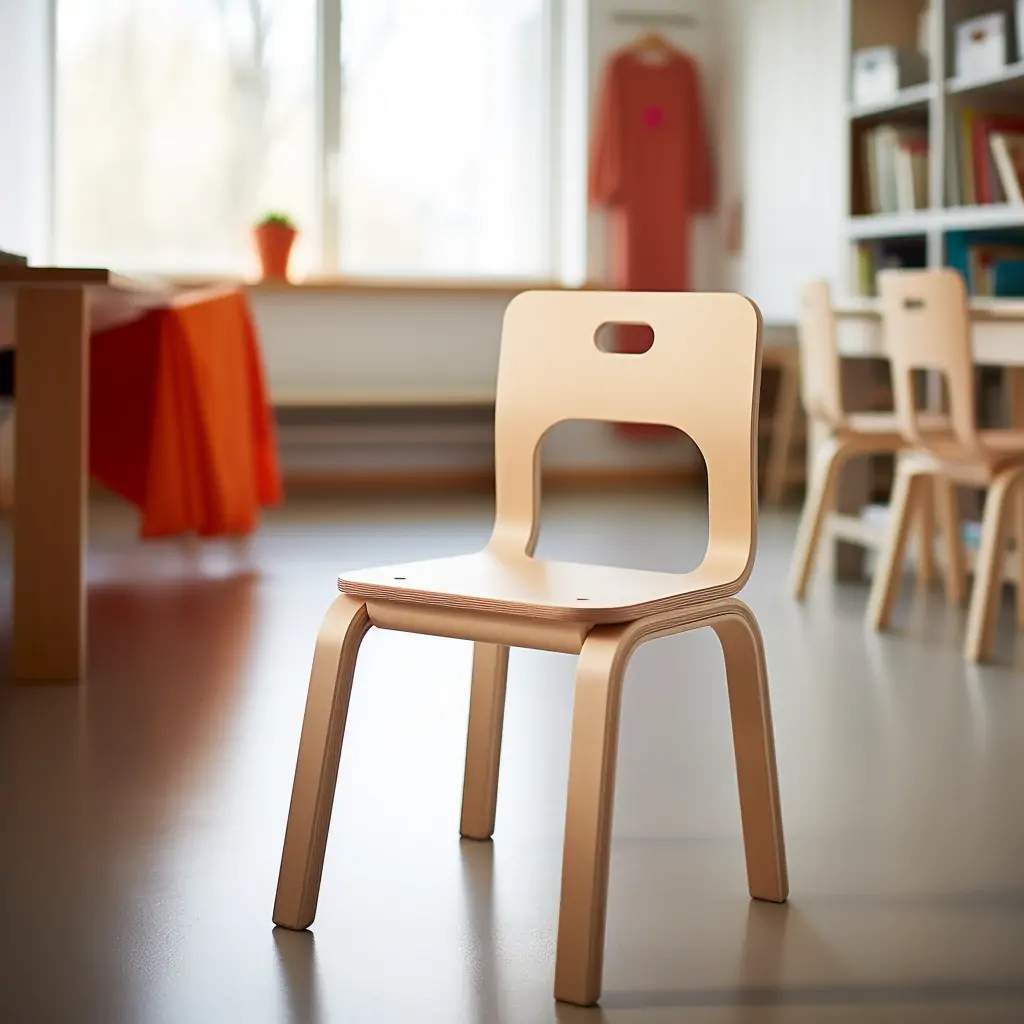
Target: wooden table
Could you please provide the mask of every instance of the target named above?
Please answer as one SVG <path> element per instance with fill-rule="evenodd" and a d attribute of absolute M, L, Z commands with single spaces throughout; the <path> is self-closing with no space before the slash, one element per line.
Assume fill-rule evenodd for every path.
<path fill-rule="evenodd" d="M 1024 300 L 973 299 L 971 303 L 974 360 L 977 365 L 1011 369 L 1011 426 L 1024 429 Z M 830 524 L 830 539 L 837 542 L 852 541 L 857 547 L 844 546 L 842 551 L 836 551 L 837 544 L 830 544 L 830 572 L 845 579 L 861 576 L 864 549 L 877 546 L 886 532 L 860 518 L 860 512 L 869 501 L 869 474 L 852 465 L 845 469 L 838 497 L 838 509 Z M 844 375 L 856 368 L 855 361 L 861 359 L 886 359 L 878 300 L 848 299 L 836 303 L 838 347 L 843 358 L 855 362 L 844 366 Z M 808 441 L 808 465 L 813 465 L 817 445 L 824 440 L 819 426 L 812 424 Z"/>
<path fill-rule="evenodd" d="M 970 304 L 973 332 L 972 340 L 975 363 L 979 365 L 1015 368 L 1024 368 L 1024 300 L 973 299 Z M 844 358 L 886 358 L 883 342 L 879 302 L 875 300 L 844 300 L 836 304 L 838 340 L 840 351 Z"/>
<path fill-rule="evenodd" d="M 28 681 L 78 681 L 84 676 L 86 663 L 85 558 L 87 532 L 89 348 L 90 332 L 136 317 L 146 309 L 169 301 L 169 292 L 120 277 L 104 269 L 0 266 L 0 346 L 14 345 L 17 351 L 16 386 L 15 499 L 13 513 L 13 633 L 11 667 L 14 679 Z"/>

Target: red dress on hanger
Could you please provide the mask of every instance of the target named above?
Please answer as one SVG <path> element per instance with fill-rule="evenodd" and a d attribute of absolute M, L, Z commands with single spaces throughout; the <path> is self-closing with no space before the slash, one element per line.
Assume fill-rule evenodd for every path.
<path fill-rule="evenodd" d="M 688 291 L 691 279 L 691 226 L 693 215 L 711 210 L 714 200 L 713 173 L 698 66 L 690 56 L 671 47 L 658 62 L 646 60 L 632 47 L 615 52 L 606 65 L 595 118 L 589 173 L 589 203 L 609 209 L 610 280 L 615 288 L 644 291 Z M 618 327 L 614 346 L 621 352 L 644 351 L 650 338 L 642 328 Z M 625 429 L 627 433 L 648 436 L 666 433 L 658 428 Z"/>

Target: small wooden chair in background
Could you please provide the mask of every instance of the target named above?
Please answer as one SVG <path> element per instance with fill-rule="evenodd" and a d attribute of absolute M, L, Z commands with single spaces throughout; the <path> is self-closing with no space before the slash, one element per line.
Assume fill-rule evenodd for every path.
<path fill-rule="evenodd" d="M 879 631 L 888 628 L 898 591 L 911 511 L 930 483 L 941 480 L 952 493 L 951 485 L 986 489 L 980 544 L 976 559 L 965 642 L 965 657 L 972 662 L 985 661 L 990 655 L 996 625 L 1015 496 L 1017 512 L 1017 604 L 1020 626 L 1024 624 L 1024 430 L 978 430 L 976 417 L 974 368 L 969 307 L 963 278 L 953 269 L 916 271 L 884 271 L 878 277 L 883 309 L 884 337 L 892 365 L 897 414 L 902 434 L 916 452 L 897 468 L 889 536 L 874 580 L 868 608 L 868 623 Z M 915 398 L 915 373 L 934 370 L 944 377 L 949 401 L 948 429 L 938 433 L 922 420 Z"/>
<path fill-rule="evenodd" d="M 532 292 L 513 299 L 505 316 L 499 367 L 495 431 L 496 521 L 489 545 L 478 554 L 344 574 L 317 638 L 273 918 L 282 927 L 304 930 L 314 919 L 357 650 L 369 626 L 471 640 L 474 651 L 461 835 L 484 840 L 493 834 L 509 645 L 580 654 L 575 690 L 555 979 L 555 998 L 584 1006 L 597 1002 L 601 988 L 619 710 L 623 675 L 632 652 L 645 641 L 708 625 L 715 629 L 724 648 L 750 896 L 785 902 L 788 890 L 765 659 L 759 628 L 749 607 L 734 597 L 750 575 L 756 546 L 756 418 L 760 368 L 761 315 L 749 299 L 729 294 Z M 539 445 L 551 426 L 567 418 L 661 424 L 685 430 L 702 451 L 708 470 L 709 538 L 705 559 L 692 573 L 675 574 L 536 560 L 533 556 L 539 528 Z M 654 345 L 643 355 L 600 352 L 594 333 L 608 323 L 646 323 L 654 329 Z"/>
<path fill-rule="evenodd" d="M 824 530 L 834 511 L 841 469 L 852 457 L 897 453 L 907 446 L 894 412 L 846 413 L 844 405 L 835 319 L 828 282 L 820 281 L 807 284 L 802 291 L 799 336 L 802 398 L 809 421 L 824 435 L 815 456 L 798 531 L 791 572 L 791 591 L 798 601 L 805 597 Z M 914 507 L 919 510 L 920 540 L 917 564 L 919 581 L 930 584 L 934 571 L 934 500 L 942 518 L 942 531 L 946 544 L 945 575 L 948 599 L 961 604 L 965 593 L 962 545 L 951 488 L 942 480 L 937 480 L 935 496 L 924 486 Z M 868 543 L 867 534 L 843 538 Z"/>

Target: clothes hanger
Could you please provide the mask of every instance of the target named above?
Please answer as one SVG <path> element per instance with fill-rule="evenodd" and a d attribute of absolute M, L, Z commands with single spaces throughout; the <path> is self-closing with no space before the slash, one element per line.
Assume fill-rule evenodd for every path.
<path fill-rule="evenodd" d="M 680 12 L 628 10 L 615 12 L 611 18 L 615 24 L 648 28 L 646 33 L 638 37 L 631 47 L 636 54 L 656 54 L 660 60 L 665 60 L 678 50 L 658 29 L 670 26 L 683 29 L 696 29 L 700 23 L 692 14 Z"/>
<path fill-rule="evenodd" d="M 637 38 L 631 45 L 631 50 L 643 60 L 653 63 L 665 63 L 676 50 L 673 44 L 663 35 L 657 32 L 648 32 Z"/>

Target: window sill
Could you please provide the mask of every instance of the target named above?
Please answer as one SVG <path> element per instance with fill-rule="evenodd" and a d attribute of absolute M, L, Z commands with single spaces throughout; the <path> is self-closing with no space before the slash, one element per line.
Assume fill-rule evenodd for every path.
<path fill-rule="evenodd" d="M 580 290 L 555 280 L 527 279 L 481 278 L 477 279 L 441 278 L 437 279 L 367 278 L 337 276 L 313 276 L 285 282 L 255 280 L 238 277 L 218 277 L 214 275 L 185 275 L 166 278 L 172 285 L 183 288 L 201 288 L 213 286 L 240 286 L 258 293 L 295 293 L 318 292 L 407 295 L 423 294 L 512 296 L 525 290 Z"/>

